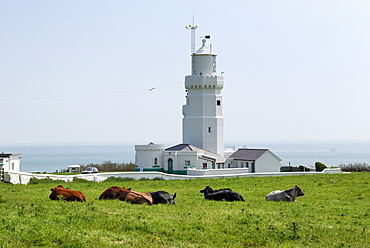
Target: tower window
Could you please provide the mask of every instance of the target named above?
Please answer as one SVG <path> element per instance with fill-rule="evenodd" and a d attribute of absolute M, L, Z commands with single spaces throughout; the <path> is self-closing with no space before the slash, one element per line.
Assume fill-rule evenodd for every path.
<path fill-rule="evenodd" d="M 154 165 L 157 165 L 158 163 L 158 159 L 156 158 L 154 158 Z"/>
<path fill-rule="evenodd" d="M 217 106 L 221 106 L 221 100 L 217 100 Z"/>
<path fill-rule="evenodd" d="M 208 133 L 211 133 L 211 127 L 208 127 Z"/>

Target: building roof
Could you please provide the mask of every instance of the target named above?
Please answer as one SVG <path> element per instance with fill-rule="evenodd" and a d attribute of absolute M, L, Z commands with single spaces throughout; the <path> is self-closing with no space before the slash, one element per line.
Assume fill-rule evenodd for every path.
<path fill-rule="evenodd" d="M 275 157 L 280 160 L 282 160 L 278 157 L 268 149 L 252 149 L 244 148 L 240 148 L 230 156 L 229 155 L 229 159 L 237 160 L 250 161 L 254 161 L 256 160 L 264 154 L 264 153 L 269 152 Z"/>
<path fill-rule="evenodd" d="M 67 168 L 79 168 L 82 166 L 78 165 L 71 165 L 67 166 Z"/>
<path fill-rule="evenodd" d="M 223 163 L 225 160 L 225 158 L 217 154 L 200 148 L 189 144 L 179 144 L 165 149 L 165 151 L 203 151 L 206 158 L 207 157 L 211 157 L 215 158 L 217 163 Z"/>
<path fill-rule="evenodd" d="M 2 152 L 1 154 L 0 152 L 0 157 L 7 157 L 19 155 L 22 155 L 22 153 L 6 153 Z"/>

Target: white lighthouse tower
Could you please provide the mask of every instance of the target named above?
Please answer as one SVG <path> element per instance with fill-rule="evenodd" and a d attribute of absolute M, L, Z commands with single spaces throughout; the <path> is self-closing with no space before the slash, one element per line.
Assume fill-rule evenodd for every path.
<path fill-rule="evenodd" d="M 187 92 L 186 99 L 186 103 L 183 107 L 183 143 L 190 144 L 203 149 L 223 156 L 224 152 L 224 122 L 222 114 L 222 98 L 221 91 L 224 85 L 223 76 L 216 75 L 216 54 L 212 53 L 211 45 L 207 47 L 206 43 L 210 36 L 206 35 L 202 40 L 202 47 L 192 54 L 192 74 L 185 77 L 185 87 Z"/>

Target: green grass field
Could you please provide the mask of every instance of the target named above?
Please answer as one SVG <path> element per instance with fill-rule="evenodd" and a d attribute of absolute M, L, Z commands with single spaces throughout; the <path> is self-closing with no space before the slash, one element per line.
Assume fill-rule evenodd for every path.
<path fill-rule="evenodd" d="M 50 188 L 55 187 L 59 182 L 19 185 L 0 183 L 1 236 L 0 247 L 178 247 L 369 247 L 370 231 L 370 172 L 328 175 L 238 178 L 183 180 L 146 180 L 96 183 L 88 182 L 61 183 L 66 187 L 83 192 L 87 199 L 87 203 L 54 201 L 49 200 Z M 116 200 L 98 201 L 99 194 L 110 186 L 130 187 L 134 190 L 142 192 L 164 190 L 172 194 L 177 192 L 176 205 L 134 205 Z M 216 188 L 228 187 L 241 194 L 246 202 L 220 202 L 205 200 L 199 191 L 207 185 Z M 263 196 L 276 189 L 285 190 L 297 184 L 304 190 L 305 196 L 297 198 L 297 203 L 279 202 L 267 202 Z"/>

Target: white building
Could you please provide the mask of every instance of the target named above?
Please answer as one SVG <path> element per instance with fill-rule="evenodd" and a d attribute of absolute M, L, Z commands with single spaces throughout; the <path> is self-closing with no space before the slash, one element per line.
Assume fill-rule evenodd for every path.
<path fill-rule="evenodd" d="M 4 174 L 7 172 L 20 172 L 20 160 L 22 157 L 22 153 L 6 153 L 2 152 L 1 154 L 0 152 L 0 179 L 1 181 L 4 180 Z"/>
<path fill-rule="evenodd" d="M 239 148 L 238 150 L 228 157 L 224 165 L 224 168 L 246 168 L 249 173 L 270 172 L 275 172 L 280 170 L 280 161 L 282 160 L 268 149 L 257 149 Z"/>
<path fill-rule="evenodd" d="M 216 54 L 213 53 L 211 47 L 206 45 L 209 35 L 206 39 L 202 39 L 202 47 L 192 54 L 192 68 L 191 75 L 185 76 L 186 101 L 182 109 L 183 116 L 182 125 L 182 134 L 183 143 L 164 149 L 164 145 L 151 143 L 147 145 L 135 145 L 136 156 L 135 157 L 135 171 L 155 171 L 178 174 L 188 174 L 188 169 L 191 169 L 191 173 L 196 173 L 196 170 L 217 170 L 219 175 L 219 170 L 231 168 L 242 168 L 238 171 L 242 173 L 251 172 L 278 172 L 280 168 L 280 159 L 267 149 L 258 153 L 260 156 L 244 157 L 239 161 L 240 148 L 236 153 L 226 151 L 225 156 L 229 156 L 227 162 L 224 157 L 224 121 L 222 114 L 222 104 L 223 106 L 221 91 L 224 85 L 224 79 L 222 75 L 217 75 L 216 68 Z"/>

